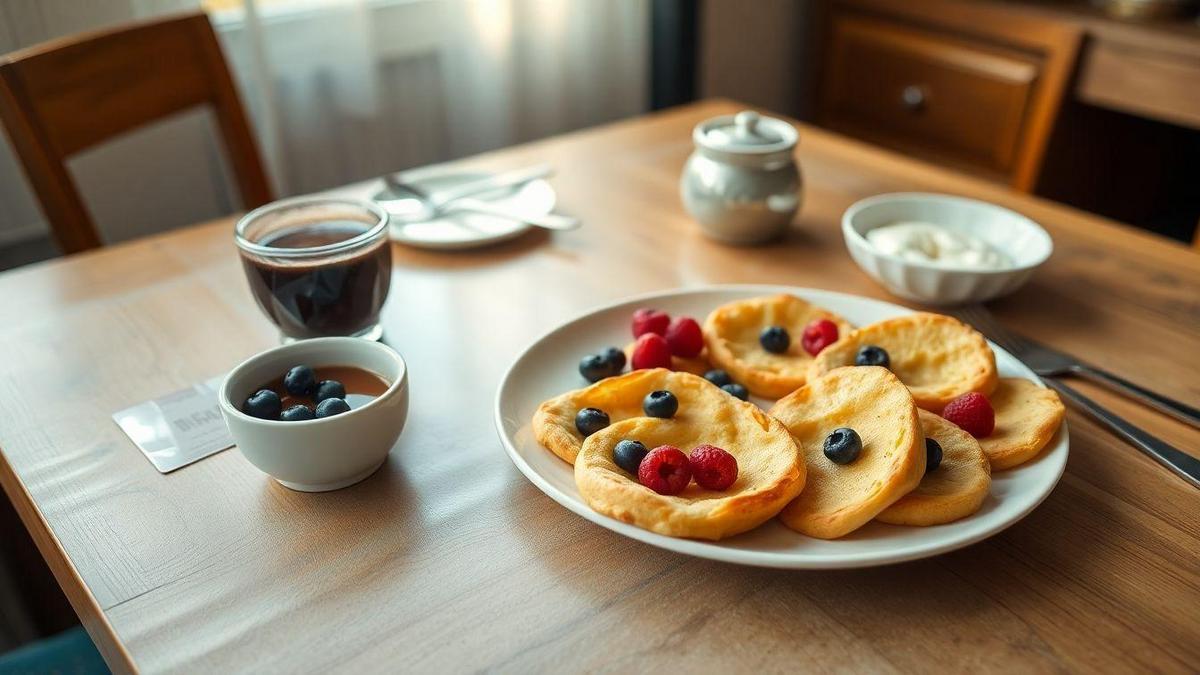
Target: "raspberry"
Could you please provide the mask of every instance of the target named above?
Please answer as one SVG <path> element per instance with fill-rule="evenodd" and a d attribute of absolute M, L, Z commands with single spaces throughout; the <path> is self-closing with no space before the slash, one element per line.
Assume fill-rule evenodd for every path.
<path fill-rule="evenodd" d="M 700 445 L 692 450 L 689 457 L 694 479 L 700 486 L 710 490 L 724 490 L 731 486 L 737 479 L 738 469 L 736 458 L 722 448 L 711 445 Z"/>
<path fill-rule="evenodd" d="M 681 493 L 688 485 L 692 476 L 691 466 L 687 456 L 679 449 L 673 446 L 663 445 L 652 450 L 642 461 L 638 470 L 638 478 L 642 484 L 660 494 L 673 495 Z"/>
<path fill-rule="evenodd" d="M 829 319 L 818 319 L 809 323 L 804 329 L 802 337 L 802 347 L 811 355 L 816 356 L 826 347 L 838 340 L 839 334 L 837 325 Z"/>
<path fill-rule="evenodd" d="M 958 397 L 945 406 L 941 416 L 969 433 L 976 438 L 983 438 L 990 435 L 994 431 L 995 421 L 993 408 L 985 396 L 976 392 L 969 392 Z"/>
<path fill-rule="evenodd" d="M 638 338 L 634 346 L 631 359 L 631 369 L 635 370 L 647 368 L 671 368 L 671 350 L 666 340 L 662 336 L 652 333 L 647 333 Z"/>
<path fill-rule="evenodd" d="M 652 333 L 664 336 L 670 323 L 670 316 L 664 312 L 648 308 L 643 308 L 634 311 L 632 322 L 632 331 L 635 338 L 647 333 Z"/>
<path fill-rule="evenodd" d="M 687 358 L 692 358 L 698 356 L 704 347 L 703 333 L 698 323 L 690 317 L 680 317 L 671 323 L 665 333 L 665 337 L 674 355 Z"/>

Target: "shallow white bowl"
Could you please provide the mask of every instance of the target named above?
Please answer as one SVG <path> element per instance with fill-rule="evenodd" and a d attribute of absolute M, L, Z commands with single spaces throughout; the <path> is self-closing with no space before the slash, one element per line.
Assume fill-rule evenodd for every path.
<path fill-rule="evenodd" d="M 250 358 L 232 370 L 225 378 L 219 396 L 220 408 L 233 438 L 243 454 L 250 462 L 288 488 L 308 492 L 329 491 L 352 485 L 371 475 L 384 461 L 399 437 L 406 421 L 409 397 L 406 364 L 399 354 L 381 343 L 350 337 L 327 337 L 300 341 L 271 349 Z M 332 417 L 296 422 L 262 420 L 243 413 L 239 407 L 250 394 L 299 363 L 318 368 L 332 366 L 353 366 L 375 373 L 391 384 L 382 395 L 359 408 Z"/>
<path fill-rule="evenodd" d="M 1052 240 L 1046 231 L 1032 220 L 1008 209 L 974 199 L 933 193 L 891 193 L 873 196 L 856 202 L 843 215 L 842 230 L 850 255 L 865 272 L 897 296 L 930 305 L 950 305 L 980 302 L 1013 292 L 1028 280 L 1034 270 L 1048 259 L 1053 249 Z M 1002 269 L 984 270 L 912 261 L 877 251 L 866 239 L 865 234 L 873 228 L 902 221 L 923 221 L 980 239 L 1005 255 L 1012 264 Z"/>

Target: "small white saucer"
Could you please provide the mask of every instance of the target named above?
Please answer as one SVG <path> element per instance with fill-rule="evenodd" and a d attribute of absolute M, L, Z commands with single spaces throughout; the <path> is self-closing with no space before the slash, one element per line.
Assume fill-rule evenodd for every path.
<path fill-rule="evenodd" d="M 491 245 L 517 237 L 534 226 L 504 218 L 483 214 L 451 211 L 434 220 L 406 222 L 404 216 L 421 212 L 421 204 L 406 195 L 398 195 L 383 187 L 371 197 L 395 216 L 391 228 L 391 239 L 397 242 L 415 247 L 438 250 L 451 250 L 473 248 Z M 543 215 L 553 210 L 557 196 L 548 182 L 539 179 L 515 188 L 504 188 L 472 197 L 531 215 Z M 444 190 L 459 184 L 486 178 L 486 173 L 458 172 L 427 176 L 407 181 L 429 192 Z"/>

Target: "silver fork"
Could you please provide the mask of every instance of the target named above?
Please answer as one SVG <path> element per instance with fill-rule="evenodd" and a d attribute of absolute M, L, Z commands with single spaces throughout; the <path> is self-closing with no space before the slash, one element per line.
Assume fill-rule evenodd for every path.
<path fill-rule="evenodd" d="M 958 309 L 954 314 L 975 328 L 1045 378 L 1045 383 L 1124 439 L 1195 487 L 1200 488 L 1200 461 L 1125 420 L 1054 377 L 1067 374 L 1079 374 L 1127 393 L 1155 407 L 1192 424 L 1197 424 L 1200 414 L 1196 409 L 1146 390 L 1120 378 L 1083 363 L 1074 358 L 1014 334 L 1002 326 L 986 308 L 976 305 Z"/>
<path fill-rule="evenodd" d="M 959 317 L 990 337 L 996 342 L 1015 355 L 1040 376 L 1078 375 L 1136 399 L 1184 422 L 1200 428 L 1200 410 L 1176 400 L 1153 392 L 1120 377 L 1029 339 L 1013 333 L 1004 328 L 987 309 L 980 305 L 972 305 L 955 312 Z"/>

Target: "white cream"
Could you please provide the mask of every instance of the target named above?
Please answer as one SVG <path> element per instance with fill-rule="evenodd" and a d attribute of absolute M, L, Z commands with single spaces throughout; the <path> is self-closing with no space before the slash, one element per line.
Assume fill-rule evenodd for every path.
<path fill-rule="evenodd" d="M 879 252 L 897 256 L 910 261 L 940 265 L 981 269 L 999 269 L 1011 266 L 1007 256 L 997 251 L 981 239 L 926 222 L 911 221 L 895 223 L 874 228 L 866 232 L 866 239 Z"/>

